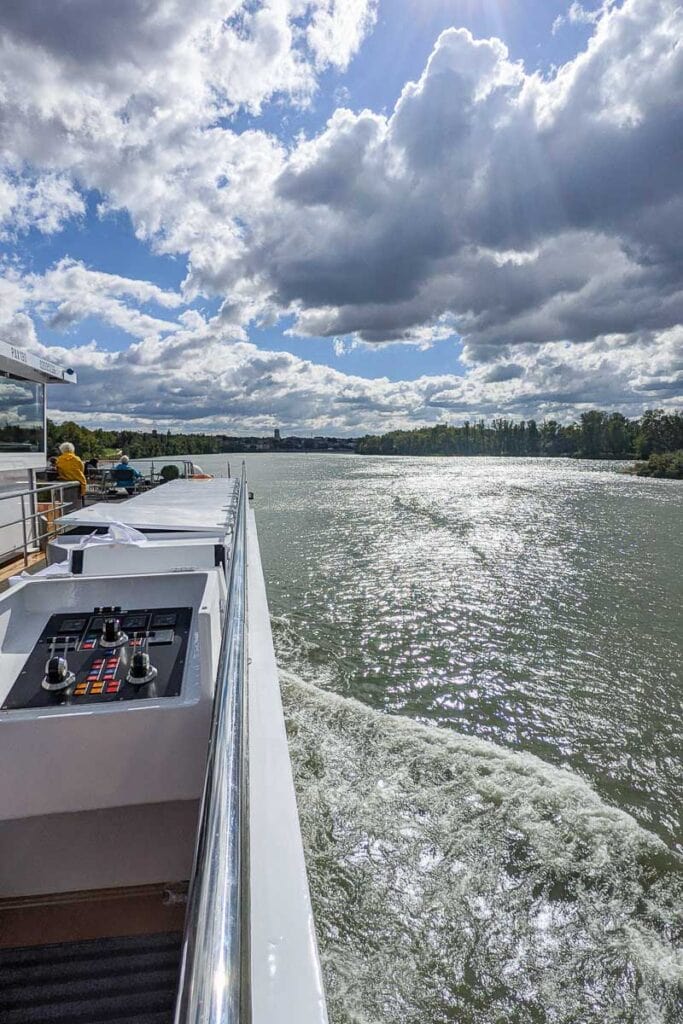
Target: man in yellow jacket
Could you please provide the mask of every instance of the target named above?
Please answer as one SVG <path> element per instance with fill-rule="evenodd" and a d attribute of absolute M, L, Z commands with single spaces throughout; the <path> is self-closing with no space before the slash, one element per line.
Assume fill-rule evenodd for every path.
<path fill-rule="evenodd" d="M 80 490 L 81 498 L 86 494 L 86 480 L 83 461 L 76 455 L 74 445 L 68 442 L 64 442 L 59 447 L 60 454 L 56 461 L 56 466 L 59 479 L 67 481 L 78 481 L 80 484 Z"/>

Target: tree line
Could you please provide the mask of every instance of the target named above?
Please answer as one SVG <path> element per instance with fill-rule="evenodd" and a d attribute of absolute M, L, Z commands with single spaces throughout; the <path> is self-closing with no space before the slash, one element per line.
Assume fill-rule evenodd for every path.
<path fill-rule="evenodd" d="M 391 431 L 381 435 L 368 435 L 358 440 L 356 450 L 362 454 L 401 455 L 498 456 L 566 456 L 595 459 L 648 459 L 650 455 L 683 449 L 683 415 L 680 411 L 671 413 L 660 410 L 647 410 L 640 419 L 628 419 L 620 413 L 608 413 L 598 410 L 583 413 L 577 423 L 563 424 L 551 419 L 538 424 L 534 419 L 517 421 L 499 417 L 487 423 L 483 420 L 458 426 L 439 425 L 408 430 Z"/>
<path fill-rule="evenodd" d="M 660 409 L 647 411 L 638 419 L 629 419 L 621 414 L 592 410 L 581 415 L 579 422 L 564 424 L 552 419 L 537 423 L 534 419 L 517 421 L 498 417 L 490 421 L 465 422 L 460 426 L 438 425 L 357 438 L 355 449 L 359 454 L 414 455 L 570 456 L 579 458 L 648 460 L 650 456 L 683 449 L 683 412 L 667 412 Z M 72 421 L 56 424 L 48 419 L 48 452 L 53 453 L 61 442 L 70 441 L 83 458 L 113 458 L 121 450 L 134 459 L 222 453 L 233 450 L 235 439 L 215 434 L 89 429 Z"/>
<path fill-rule="evenodd" d="M 57 424 L 47 419 L 47 441 L 48 453 L 52 454 L 62 442 L 71 442 L 83 459 L 115 457 L 120 450 L 133 459 L 221 453 L 224 449 L 221 436 L 208 434 L 159 432 L 155 430 L 148 432 L 126 430 L 112 431 L 99 429 L 91 430 L 72 421 Z"/>

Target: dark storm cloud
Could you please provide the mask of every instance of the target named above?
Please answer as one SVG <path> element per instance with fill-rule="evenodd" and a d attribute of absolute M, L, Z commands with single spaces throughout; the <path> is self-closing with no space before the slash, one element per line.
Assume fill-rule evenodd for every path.
<path fill-rule="evenodd" d="M 420 82 L 407 86 L 390 119 L 338 110 L 324 134 L 298 147 L 276 183 L 279 214 L 260 226 L 244 258 L 253 274 L 257 269 L 280 304 L 299 307 L 301 331 L 328 335 L 354 333 L 367 342 L 398 339 L 450 312 L 474 359 L 496 346 L 563 339 L 584 342 L 603 334 L 667 328 L 683 320 L 682 263 L 683 211 L 680 194 L 683 166 L 683 15 L 674 0 L 630 0 L 600 20 L 589 50 L 547 81 L 524 74 L 497 40 L 476 41 L 465 30 L 450 30 L 441 35 Z"/>
<path fill-rule="evenodd" d="M 78 62 L 100 61 L 114 56 L 118 59 L 143 55 L 146 49 L 156 50 L 168 45 L 179 32 L 178 3 L 167 4 L 164 14 L 151 0 L 42 0 L 3 0 L 0 12 L 0 27 L 18 40 L 38 45 L 62 58 L 66 56 Z"/>
<path fill-rule="evenodd" d="M 485 374 L 484 380 L 488 383 L 494 383 L 506 381 L 521 377 L 524 373 L 524 369 L 521 365 L 513 363 L 501 363 Z"/>

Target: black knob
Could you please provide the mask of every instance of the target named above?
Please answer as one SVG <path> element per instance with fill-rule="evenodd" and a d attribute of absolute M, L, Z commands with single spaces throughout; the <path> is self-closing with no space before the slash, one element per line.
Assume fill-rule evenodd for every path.
<path fill-rule="evenodd" d="M 127 636 L 121 629 L 121 623 L 119 618 L 115 617 L 106 617 L 103 623 L 103 630 L 100 639 L 100 645 L 109 648 L 119 647 L 126 643 Z"/>
<path fill-rule="evenodd" d="M 68 675 L 68 664 L 65 658 L 60 656 L 54 656 L 48 661 L 46 674 L 47 678 L 50 683 L 59 683 L 66 679 Z"/>
<path fill-rule="evenodd" d="M 133 678 L 141 678 L 145 677 L 149 674 L 150 664 L 149 654 L 145 652 L 136 652 L 133 656 L 131 662 L 130 673 Z"/>
<path fill-rule="evenodd" d="M 74 681 L 74 674 L 70 672 L 66 658 L 62 656 L 56 655 L 49 659 L 45 667 L 45 676 L 42 683 L 44 689 L 52 691 L 59 691 L 67 689 Z"/>
<path fill-rule="evenodd" d="M 156 669 L 151 663 L 149 653 L 138 651 L 132 656 L 127 677 L 127 681 L 132 684 L 138 686 L 148 683 L 156 677 L 157 673 Z"/>
<path fill-rule="evenodd" d="M 116 642 L 120 637 L 120 620 L 117 618 L 108 618 L 104 620 L 103 639 L 110 643 Z"/>

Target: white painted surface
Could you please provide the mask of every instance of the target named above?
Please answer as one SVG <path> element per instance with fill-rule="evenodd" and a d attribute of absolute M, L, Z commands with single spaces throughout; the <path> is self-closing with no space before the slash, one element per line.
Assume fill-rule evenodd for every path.
<path fill-rule="evenodd" d="M 73 371 L 61 367 L 49 360 L 29 352 L 24 349 L 6 342 L 0 341 L 0 369 L 24 379 L 39 381 L 47 383 L 77 382 L 77 376 Z"/>
<path fill-rule="evenodd" d="M 87 576 L 100 575 L 118 576 L 125 575 L 154 574 L 215 568 L 215 541 L 201 538 L 178 541 L 159 541 L 150 539 L 147 543 L 137 545 L 92 543 L 82 548 L 83 560 L 82 574 Z"/>
<path fill-rule="evenodd" d="M 253 512 L 249 509 L 248 528 L 248 632 L 249 766 L 252 998 L 252 1024 L 324 1024 L 327 1020 L 325 999 L 280 694 L 267 602 Z"/>
<path fill-rule="evenodd" d="M 20 468 L 11 468 L 7 465 L 14 457 L 0 454 L 0 562 L 16 557 L 16 553 L 22 551 L 23 531 L 19 521 L 22 517 L 22 504 L 20 498 L 12 498 L 6 496 L 30 489 L 30 479 L 26 464 L 28 456 L 16 456 Z M 24 498 L 26 512 L 31 512 L 31 498 Z M 44 465 L 44 458 L 41 454 L 40 461 Z"/>
<path fill-rule="evenodd" d="M 167 801 L 197 800 L 202 790 L 209 723 L 220 635 L 222 589 L 219 569 L 204 572 L 143 577 L 39 579 L 21 582 L 0 597 L 0 704 L 4 700 L 50 615 L 57 611 L 87 610 L 105 604 L 138 607 L 193 606 L 194 614 L 181 695 L 177 697 L 47 709 L 0 711 L 0 820 Z"/>
<path fill-rule="evenodd" d="M 145 530 L 141 530 L 149 540 L 154 542 L 171 541 L 176 545 L 188 541 L 210 544 L 220 543 L 230 547 L 230 539 L 222 528 L 212 530 L 201 530 L 145 533 Z M 92 533 L 77 533 L 61 534 L 47 544 L 47 564 L 53 564 L 69 558 L 72 549 L 81 545 L 86 538 L 96 535 Z"/>
<path fill-rule="evenodd" d="M 236 480 L 223 478 L 210 480 L 175 480 L 150 490 L 121 503 L 100 503 L 75 511 L 59 520 L 64 526 L 105 526 L 113 522 L 120 522 L 139 529 L 180 530 L 207 530 L 219 529 L 226 532 L 230 529 L 234 518 Z"/>

